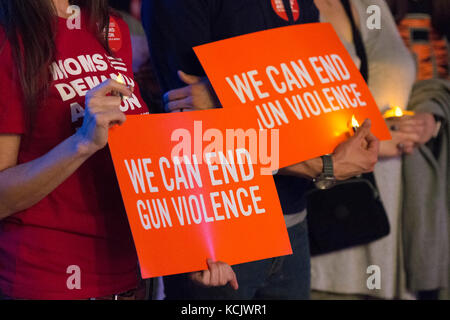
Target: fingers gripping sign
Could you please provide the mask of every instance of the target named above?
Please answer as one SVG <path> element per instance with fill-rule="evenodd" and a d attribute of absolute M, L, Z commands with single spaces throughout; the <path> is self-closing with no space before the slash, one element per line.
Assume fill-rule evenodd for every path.
<path fill-rule="evenodd" d="M 207 259 L 208 269 L 203 271 L 195 272 L 190 274 L 191 279 L 195 282 L 206 287 L 212 287 L 225 286 L 229 284 L 234 290 L 238 290 L 239 287 L 236 275 L 232 269 L 229 265 L 223 262 L 215 262 L 211 259 Z"/>
<path fill-rule="evenodd" d="M 205 110 L 220 107 L 220 103 L 207 77 L 200 77 L 187 74 L 182 71 L 178 71 L 178 75 L 180 79 L 187 86 L 177 89 L 171 90 L 164 95 L 164 102 L 165 112 L 179 112 L 188 111 Z"/>

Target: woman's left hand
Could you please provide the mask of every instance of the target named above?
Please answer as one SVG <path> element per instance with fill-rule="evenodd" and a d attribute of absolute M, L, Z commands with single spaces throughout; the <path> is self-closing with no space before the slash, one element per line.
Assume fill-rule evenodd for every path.
<path fill-rule="evenodd" d="M 387 120 L 388 125 L 392 131 L 397 131 L 410 134 L 412 133 L 416 134 L 419 138 L 416 142 L 416 146 L 424 145 L 425 144 L 432 139 L 435 133 L 437 126 L 434 116 L 430 113 L 418 113 L 413 116 L 405 116 L 397 118 L 392 118 Z"/>
<path fill-rule="evenodd" d="M 436 131 L 437 125 L 437 123 L 433 114 L 429 113 L 418 113 L 413 116 L 414 119 L 422 121 L 424 125 L 421 127 L 419 127 L 417 132 L 420 138 L 419 145 L 423 145 L 429 142 L 433 137 Z"/>

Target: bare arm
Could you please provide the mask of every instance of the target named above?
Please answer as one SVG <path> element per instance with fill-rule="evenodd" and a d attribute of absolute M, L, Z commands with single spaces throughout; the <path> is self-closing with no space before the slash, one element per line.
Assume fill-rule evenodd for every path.
<path fill-rule="evenodd" d="M 321 174 L 323 168 L 323 164 L 321 158 L 316 158 L 304 162 L 280 169 L 279 172 L 280 175 L 290 175 L 308 179 L 313 179 Z"/>
<path fill-rule="evenodd" d="M 33 161 L 23 164 L 17 165 L 17 160 L 21 138 L 17 135 L 0 135 L 0 220 L 33 206 L 44 198 L 76 171 L 90 156 L 106 146 L 109 128 L 116 124 L 122 124 L 125 120 L 125 115 L 118 109 L 122 100 L 118 97 L 107 96 L 107 94 L 116 91 L 126 95 L 131 95 L 130 89 L 111 80 L 103 83 L 89 92 L 86 98 L 86 109 L 84 123 L 77 133 L 67 139 L 43 156 Z"/>
<path fill-rule="evenodd" d="M 17 165 L 18 150 L 20 145 L 20 136 L 0 136 L 0 154 L 5 155 L 0 157 L 0 219 L 3 219 L 15 213 L 26 209 L 34 205 L 43 199 L 64 181 L 85 161 L 89 158 L 90 154 L 82 147 L 80 137 L 74 135 L 69 138 L 53 149 L 45 155 L 33 161 L 21 165 Z"/>

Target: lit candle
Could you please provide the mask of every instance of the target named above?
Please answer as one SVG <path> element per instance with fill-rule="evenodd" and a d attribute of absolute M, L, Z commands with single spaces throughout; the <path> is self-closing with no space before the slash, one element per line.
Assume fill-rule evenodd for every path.
<path fill-rule="evenodd" d="M 395 106 L 388 110 L 384 113 L 384 118 L 388 119 L 389 118 L 397 118 L 405 116 L 414 116 L 415 114 L 414 112 L 410 111 L 405 111 L 400 108 L 401 107 Z"/>
<path fill-rule="evenodd" d="M 124 85 L 126 84 L 124 77 L 119 72 L 119 74 L 116 79 L 117 82 Z M 128 96 L 124 96 L 123 94 L 119 93 L 120 96 L 122 100 L 126 99 L 125 100 L 129 98 Z"/>
<path fill-rule="evenodd" d="M 354 133 L 356 133 L 357 129 L 361 126 L 360 125 L 355 116 L 356 115 L 353 115 L 351 121 L 351 126 Z"/>
<path fill-rule="evenodd" d="M 121 84 L 125 84 L 125 81 L 122 75 L 122 74 L 119 73 L 116 79 L 116 81 L 120 83 Z"/>

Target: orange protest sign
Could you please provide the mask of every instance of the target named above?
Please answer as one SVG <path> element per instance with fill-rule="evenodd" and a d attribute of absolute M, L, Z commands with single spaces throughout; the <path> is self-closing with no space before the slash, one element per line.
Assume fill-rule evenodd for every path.
<path fill-rule="evenodd" d="M 194 48 L 196 53 L 224 108 L 237 109 L 248 109 L 253 112 L 254 126 L 258 128 L 280 129 L 280 168 L 332 152 L 338 144 L 347 139 L 351 129 L 350 123 L 353 114 L 360 123 L 370 117 L 374 134 L 381 140 L 387 140 L 391 138 L 384 120 L 364 80 L 330 24 L 314 23 L 273 29 L 211 43 Z"/>
<path fill-rule="evenodd" d="M 140 263 L 142 275 L 145 278 L 189 272 L 207 269 L 206 259 L 224 261 L 231 265 L 278 256 L 292 254 L 290 244 L 272 176 L 261 175 L 259 165 L 252 163 L 250 154 L 244 145 L 238 143 L 241 134 L 250 126 L 245 115 L 240 120 L 224 116 L 225 110 L 206 111 L 159 115 L 129 116 L 125 124 L 110 131 L 109 144 Z M 236 142 L 230 145 L 226 140 Z"/>

